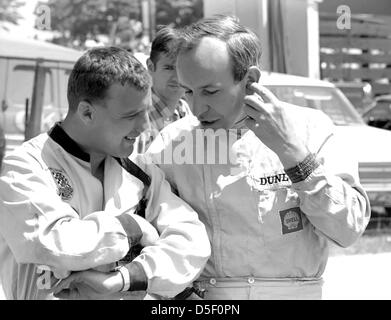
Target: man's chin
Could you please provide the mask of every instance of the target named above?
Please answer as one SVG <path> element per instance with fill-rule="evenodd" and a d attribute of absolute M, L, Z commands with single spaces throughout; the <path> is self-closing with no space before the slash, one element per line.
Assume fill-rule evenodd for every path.
<path fill-rule="evenodd" d="M 216 121 L 211 123 L 205 122 L 200 122 L 200 127 L 205 130 L 209 129 L 214 130 L 228 130 L 229 128 L 230 127 L 226 127 L 222 121 L 218 120 Z"/>
<path fill-rule="evenodd" d="M 120 151 L 121 152 L 117 152 L 117 156 L 115 157 L 122 158 L 127 158 L 136 151 L 137 152 L 133 146 L 131 148 L 129 147 Z"/>

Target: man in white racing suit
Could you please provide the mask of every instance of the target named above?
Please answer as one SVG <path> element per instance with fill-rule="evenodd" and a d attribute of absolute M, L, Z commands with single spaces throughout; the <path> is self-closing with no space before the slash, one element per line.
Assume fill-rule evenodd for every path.
<path fill-rule="evenodd" d="M 54 284 L 72 272 L 94 268 L 93 274 L 98 277 L 105 275 L 104 271 L 111 271 L 109 279 L 88 298 L 131 299 L 142 299 L 146 292 L 170 298 L 181 292 L 199 275 L 210 254 L 210 245 L 204 226 L 193 209 L 172 193 L 162 171 L 154 165 L 147 165 L 140 154 L 132 161 L 127 157 L 132 153 L 134 141 L 147 125 L 146 111 L 151 102 L 150 91 L 151 82 L 147 70 L 128 52 L 117 47 L 91 49 L 79 59 L 70 76 L 68 87 L 69 112 L 64 122 L 56 124 L 50 131 L 28 141 L 19 148 L 5 157 L 0 182 L 0 280 L 5 299 L 51 299 Z M 84 297 L 81 289 L 69 298 Z"/>
<path fill-rule="evenodd" d="M 196 285 L 205 292 L 205 299 L 320 299 L 323 273 L 328 259 L 328 241 L 344 247 L 353 244 L 366 228 L 370 215 L 370 205 L 366 194 L 359 182 L 357 161 L 336 138 L 331 120 L 321 111 L 291 105 L 278 100 L 271 92 L 261 85 L 259 64 L 261 53 L 259 41 L 254 34 L 231 17 L 217 16 L 199 21 L 184 30 L 177 58 L 177 71 L 180 84 L 185 88 L 188 101 L 196 117 L 186 117 L 164 128 L 148 150 L 153 161 L 158 164 L 177 193 L 196 210 L 206 227 L 212 246 L 212 254 Z"/>

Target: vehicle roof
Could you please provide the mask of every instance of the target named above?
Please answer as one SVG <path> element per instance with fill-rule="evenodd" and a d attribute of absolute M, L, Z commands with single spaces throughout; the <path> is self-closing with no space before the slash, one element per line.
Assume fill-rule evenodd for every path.
<path fill-rule="evenodd" d="M 286 74 L 263 71 L 261 73 L 260 83 L 267 85 L 278 85 L 301 86 L 306 86 L 327 87 L 336 87 L 332 83 L 327 81 L 311 78 Z"/>
<path fill-rule="evenodd" d="M 370 84 L 367 82 L 334 82 L 334 83 L 337 87 L 348 88 L 358 88 L 362 89 L 362 88 L 367 86 Z"/>
<path fill-rule="evenodd" d="M 4 35 L 0 35 L 0 57 L 8 57 L 28 59 L 41 59 L 53 61 L 71 62 L 75 62 L 81 56 L 83 52 L 61 46 L 42 41 L 35 40 L 29 39 L 21 39 L 15 38 L 9 35 Z"/>
<path fill-rule="evenodd" d="M 386 100 L 387 101 L 391 101 L 391 94 L 386 94 L 388 95 L 382 95 L 375 97 L 375 100 L 378 101 Z"/>

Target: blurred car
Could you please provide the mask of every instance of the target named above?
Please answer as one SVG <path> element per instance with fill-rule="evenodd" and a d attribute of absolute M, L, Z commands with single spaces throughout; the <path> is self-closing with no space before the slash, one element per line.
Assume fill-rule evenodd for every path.
<path fill-rule="evenodd" d="M 370 107 L 373 103 L 373 97 L 372 86 L 367 82 L 334 82 L 335 86 L 342 91 L 359 113 L 361 114 Z"/>
<path fill-rule="evenodd" d="M 391 130 L 391 94 L 389 95 L 383 95 L 376 97 L 373 106 L 362 115 L 364 119 L 368 125 L 380 128 Z"/>
<path fill-rule="evenodd" d="M 263 73 L 260 82 L 271 90 L 279 99 L 296 105 L 318 109 L 326 113 L 332 120 L 336 126 L 338 137 L 346 147 L 346 152 L 355 152 L 359 163 L 359 174 L 361 183 L 367 192 L 372 206 L 386 207 L 386 211 L 391 215 L 391 154 L 390 150 L 391 142 L 391 132 L 386 130 L 372 127 L 367 125 L 354 107 L 341 91 L 333 84 L 329 82 L 313 79 L 283 74 L 271 73 Z M 345 156 L 341 153 L 341 157 Z"/>
<path fill-rule="evenodd" d="M 18 39 L 9 35 L 0 34 L 0 123 L 5 134 L 7 151 L 11 151 L 25 140 L 49 129 L 55 122 L 63 119 L 68 109 L 67 96 L 67 80 L 75 62 L 81 56 L 82 52 L 41 41 L 25 39 Z"/>

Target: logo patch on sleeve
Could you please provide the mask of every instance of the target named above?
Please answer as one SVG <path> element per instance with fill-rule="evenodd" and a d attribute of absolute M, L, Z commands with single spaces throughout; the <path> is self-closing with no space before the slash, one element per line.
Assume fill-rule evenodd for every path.
<path fill-rule="evenodd" d="M 62 199 L 62 200 L 66 201 L 71 199 L 73 195 L 73 189 L 71 185 L 70 186 L 69 178 L 67 178 L 65 174 L 66 173 L 61 170 L 50 168 L 49 169 L 52 175 L 57 186 L 57 193 Z"/>
<path fill-rule="evenodd" d="M 299 207 L 294 207 L 296 208 L 293 208 L 282 211 L 279 212 L 282 226 L 282 234 L 286 234 L 298 231 L 303 229 L 302 215 Z"/>

